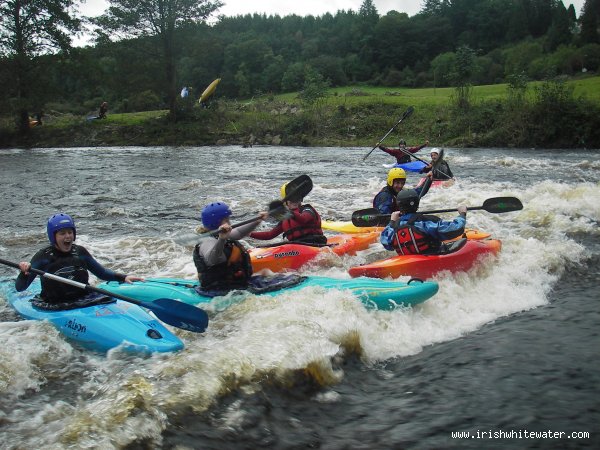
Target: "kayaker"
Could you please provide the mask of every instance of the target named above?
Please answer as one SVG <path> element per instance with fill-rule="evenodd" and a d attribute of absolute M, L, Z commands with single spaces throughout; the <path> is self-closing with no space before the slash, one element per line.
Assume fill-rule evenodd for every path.
<path fill-rule="evenodd" d="M 291 217 L 287 217 L 279 222 L 275 227 L 270 230 L 264 231 L 255 231 L 251 233 L 249 237 L 260 240 L 269 240 L 274 238 L 283 233 L 283 237 L 289 241 L 313 244 L 327 244 L 327 239 L 323 232 L 321 226 L 321 219 L 319 214 L 314 207 L 309 204 L 302 204 L 303 198 L 299 197 L 290 197 L 284 203 L 285 207 L 289 210 Z M 287 189 L 288 182 L 281 186 L 280 193 L 282 199 L 286 198 L 288 194 Z"/>
<path fill-rule="evenodd" d="M 411 160 L 410 156 L 406 154 L 408 153 L 413 154 L 417 152 L 428 145 L 429 145 L 429 141 L 427 139 L 423 145 L 411 147 L 406 147 L 406 142 L 404 139 L 400 139 L 399 144 L 399 148 L 397 149 L 388 148 L 380 145 L 379 149 L 395 157 L 398 164 L 409 163 Z"/>
<path fill-rule="evenodd" d="M 387 250 L 394 250 L 399 254 L 434 254 L 438 252 L 443 241 L 456 238 L 465 233 L 467 207 L 462 205 L 457 208 L 459 214 L 453 221 L 445 221 L 434 215 L 417 214 L 420 200 L 417 190 L 407 190 L 399 193 L 396 199 L 398 210 L 391 214 L 390 222 L 383 231 L 380 237 L 380 241 Z"/>
<path fill-rule="evenodd" d="M 198 274 L 202 289 L 207 290 L 222 290 L 243 289 L 247 288 L 249 279 L 252 275 L 252 269 L 248 252 L 239 241 L 253 230 L 267 217 L 267 213 L 261 213 L 261 218 L 251 223 L 233 229 L 230 223 L 231 210 L 228 205 L 222 202 L 214 202 L 205 206 L 200 213 L 204 231 L 218 231 L 217 236 L 204 239 L 194 247 L 193 258 Z"/>
<path fill-rule="evenodd" d="M 444 180 L 455 179 L 453 174 L 446 160 L 443 160 L 439 162 L 438 168 L 433 171 L 433 181 Z M 430 156 L 432 160 L 430 164 L 421 169 L 420 173 L 431 173 L 432 165 L 439 159 L 439 149 L 435 148 L 431 150 Z"/>
<path fill-rule="evenodd" d="M 130 283 L 143 280 L 143 278 L 131 275 L 121 274 L 105 268 L 93 258 L 86 248 L 74 243 L 76 236 L 76 226 L 71 216 L 63 213 L 57 213 L 49 218 L 47 224 L 47 233 L 50 245 L 38 251 L 29 262 L 23 261 L 18 264 L 21 271 L 16 280 L 14 288 L 18 291 L 23 291 L 35 280 L 36 274 L 30 271 L 31 267 L 82 283 L 88 284 L 89 275 L 88 271 L 104 281 L 114 281 Z M 40 303 L 35 305 L 42 307 L 63 304 L 73 303 L 86 298 L 99 297 L 97 293 L 88 293 L 82 289 L 43 277 L 41 283 Z"/>
<path fill-rule="evenodd" d="M 373 198 L 373 207 L 379 210 L 380 214 L 390 214 L 398 209 L 396 202 L 396 197 L 402 190 L 406 182 L 406 172 L 400 168 L 393 168 L 389 170 L 387 177 L 387 185 Z M 419 195 L 422 191 L 422 187 L 416 187 L 415 190 Z M 421 195 L 423 196 L 428 192 L 425 192 Z"/>

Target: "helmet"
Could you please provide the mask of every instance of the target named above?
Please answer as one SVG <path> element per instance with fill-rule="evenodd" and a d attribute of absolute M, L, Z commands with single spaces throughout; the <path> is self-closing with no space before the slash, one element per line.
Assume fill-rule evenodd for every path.
<path fill-rule="evenodd" d="M 435 147 L 430 150 L 430 154 L 433 153 L 435 153 L 439 155 L 440 151 L 439 148 Z"/>
<path fill-rule="evenodd" d="M 400 168 L 392 168 L 388 173 L 387 179 L 387 183 L 390 188 L 393 184 L 394 179 L 406 179 L 406 174 L 404 170 Z"/>
<path fill-rule="evenodd" d="M 73 229 L 74 239 L 76 238 L 76 228 L 75 224 L 73 220 L 69 215 L 62 213 L 58 213 L 53 215 L 48 219 L 47 226 L 47 234 L 50 242 L 53 246 L 56 245 L 55 233 L 62 229 L 69 228 Z"/>
<path fill-rule="evenodd" d="M 400 191 L 396 196 L 396 202 L 399 209 L 404 212 L 416 212 L 419 206 L 420 199 L 418 193 L 412 189 Z"/>
<path fill-rule="evenodd" d="M 206 229 L 213 230 L 219 228 L 224 218 L 231 216 L 232 212 L 228 205 L 222 202 L 214 202 L 207 205 L 202 209 L 201 214 L 201 219 L 203 224 Z"/>
<path fill-rule="evenodd" d="M 281 198 L 282 200 L 288 196 L 287 187 L 289 183 L 288 181 L 281 186 L 280 191 Z M 300 202 L 304 199 L 298 194 L 294 195 L 296 196 L 288 197 L 287 201 L 298 201 Z"/>
<path fill-rule="evenodd" d="M 406 145 L 406 141 L 404 139 L 400 139 L 399 144 L 400 145 Z"/>
<path fill-rule="evenodd" d="M 286 193 L 286 188 L 288 184 L 288 181 L 281 186 L 280 191 L 281 199 L 283 199 L 285 198 L 287 194 Z"/>

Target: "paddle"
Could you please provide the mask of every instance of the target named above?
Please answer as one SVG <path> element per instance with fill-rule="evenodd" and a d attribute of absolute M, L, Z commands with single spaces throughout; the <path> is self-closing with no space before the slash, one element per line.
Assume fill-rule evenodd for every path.
<path fill-rule="evenodd" d="M 74 286 L 88 292 L 95 292 L 131 303 L 135 304 L 152 311 L 160 320 L 175 327 L 190 331 L 199 333 L 204 332 L 208 325 L 208 315 L 204 310 L 182 302 L 167 298 L 161 298 L 150 302 L 142 301 L 111 292 L 106 290 L 65 278 L 34 268 L 29 268 L 30 271 L 40 276 L 59 282 Z M 19 269 L 19 264 L 5 260 L 0 258 L 0 263 Z"/>
<path fill-rule="evenodd" d="M 408 117 L 412 114 L 414 110 L 413 106 L 410 106 L 403 114 L 402 116 L 397 122 L 379 141 L 369 152 L 368 154 L 363 157 L 363 162 L 379 145 L 383 144 L 382 143 L 387 137 L 404 119 Z"/>
<path fill-rule="evenodd" d="M 283 203 L 291 198 L 303 198 L 312 190 L 313 186 L 311 178 L 307 175 L 301 175 L 288 183 L 286 187 L 286 196 L 281 200 L 275 200 L 270 203 L 268 209 L 268 215 L 274 217 L 278 220 L 284 220 L 289 212 Z M 232 229 L 254 222 L 262 218 L 262 216 L 257 216 L 230 226 Z M 214 230 L 209 231 L 195 236 L 195 240 L 218 235 L 218 231 Z"/>
<path fill-rule="evenodd" d="M 469 207 L 468 211 L 484 210 L 490 213 L 501 213 L 522 210 L 523 206 L 520 200 L 515 197 L 496 197 L 487 199 L 484 201 L 482 206 L 474 207 Z M 390 214 L 380 214 L 376 207 L 355 211 L 352 215 L 352 223 L 356 226 L 361 227 L 384 226 L 388 224 L 390 220 Z M 418 212 L 421 214 L 429 214 L 451 212 L 456 211 L 456 208 L 444 209 Z"/>

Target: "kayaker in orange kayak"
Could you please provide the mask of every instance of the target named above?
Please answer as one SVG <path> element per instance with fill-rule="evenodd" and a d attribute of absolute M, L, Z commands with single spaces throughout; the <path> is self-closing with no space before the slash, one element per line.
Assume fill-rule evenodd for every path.
<path fill-rule="evenodd" d="M 250 237 L 260 240 L 269 240 L 274 238 L 283 233 L 283 237 L 292 242 L 297 242 L 313 244 L 327 244 L 327 239 L 323 233 L 321 226 L 321 218 L 315 208 L 308 204 L 302 204 L 303 198 L 291 196 L 284 203 L 292 216 L 281 220 L 275 227 L 270 230 L 264 231 L 255 231 L 250 233 Z M 280 194 L 282 199 L 288 197 L 287 187 L 288 183 L 281 186 Z"/>
<path fill-rule="evenodd" d="M 454 176 L 446 160 L 442 159 L 438 164 L 436 169 L 433 170 L 433 181 L 442 180 L 455 180 Z M 437 148 L 433 148 L 430 153 L 431 158 L 432 160 L 430 164 L 421 169 L 420 173 L 431 173 L 433 164 L 438 160 L 439 156 L 439 151 Z"/>
<path fill-rule="evenodd" d="M 443 241 L 453 239 L 463 234 L 465 230 L 467 207 L 462 205 L 457 208 L 459 214 L 453 221 L 445 221 L 434 215 L 417 214 L 420 199 L 417 190 L 407 190 L 399 192 L 396 198 L 396 203 L 399 209 L 391 214 L 390 222 L 381 234 L 380 241 L 387 250 L 394 250 L 400 255 L 413 254 L 435 254 L 439 249 Z"/>

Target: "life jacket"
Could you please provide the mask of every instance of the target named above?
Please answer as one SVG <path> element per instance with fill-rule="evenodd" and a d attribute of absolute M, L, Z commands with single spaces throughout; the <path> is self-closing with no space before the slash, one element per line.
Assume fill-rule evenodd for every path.
<path fill-rule="evenodd" d="M 44 259 L 48 262 L 44 265 L 43 270 L 61 277 L 81 283 L 88 284 L 89 276 L 86 263 L 81 257 L 79 253 L 79 247 L 74 244 L 68 253 L 59 252 L 54 246 L 49 246 L 44 253 Z M 47 303 L 59 303 L 72 302 L 85 296 L 86 292 L 80 288 L 64 283 L 52 280 L 45 277 L 41 277 L 41 288 L 40 298 Z"/>
<path fill-rule="evenodd" d="M 437 240 L 422 232 L 412 225 L 418 221 L 429 221 L 438 222 L 442 219 L 433 215 L 428 215 L 416 214 L 408 220 L 406 224 L 399 227 L 396 230 L 393 246 L 397 253 L 401 255 L 416 254 L 430 254 L 436 252 L 439 248 L 441 243 Z"/>
<path fill-rule="evenodd" d="M 226 258 L 225 262 L 212 266 L 208 266 L 203 257 L 199 252 L 199 243 L 194 250 L 194 260 L 198 273 L 202 289 L 218 289 L 222 290 L 243 289 L 247 287 L 248 281 L 252 274 L 252 269 L 250 257 L 245 248 L 238 242 L 234 240 L 227 240 L 225 244 L 224 251 Z"/>
<path fill-rule="evenodd" d="M 323 236 L 323 232 L 321 226 L 321 218 L 317 211 L 309 204 L 300 205 L 299 212 L 301 214 L 308 211 L 315 217 L 310 223 L 302 225 L 297 222 L 294 217 L 282 221 L 283 237 L 288 239 L 290 241 L 306 241 L 307 238 L 317 235 Z"/>

